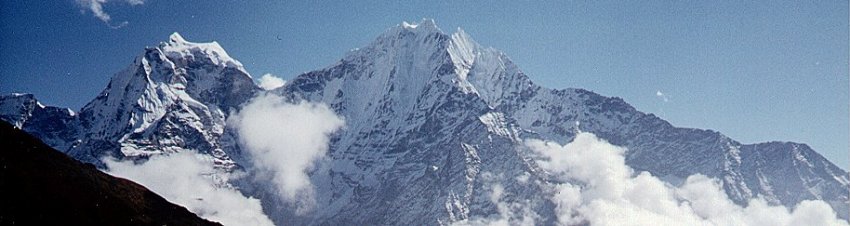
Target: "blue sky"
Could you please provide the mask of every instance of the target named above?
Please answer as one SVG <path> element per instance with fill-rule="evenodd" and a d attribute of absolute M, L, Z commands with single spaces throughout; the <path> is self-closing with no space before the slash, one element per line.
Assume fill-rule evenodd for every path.
<path fill-rule="evenodd" d="M 211 0 L 197 1 L 175 0 L 108 0 L 102 10 L 112 18 L 108 24 L 74 0 L 41 1 L 7 0 L 0 3 L 0 93 L 23 92 L 33 93 L 46 104 L 79 109 L 105 87 L 111 75 L 127 66 L 144 48 L 165 40 L 175 30 L 191 41 L 217 41 L 256 77 L 269 73 L 288 79 L 302 72 L 318 69 L 331 64 L 352 48 L 362 47 L 386 29 L 403 21 L 418 21 L 424 17 L 433 18 L 445 32 L 461 27 L 482 45 L 495 47 L 510 56 L 533 80 L 550 88 L 585 88 L 607 96 L 620 96 L 640 110 L 657 114 L 675 125 L 716 130 L 745 143 L 779 140 L 807 143 L 843 168 L 847 169 L 850 146 L 850 105 L 848 1 L 773 1 L 769 3 L 742 1 L 660 1 L 633 3 L 598 1 L 440 1 L 430 2 L 328 1 L 290 2 Z"/>

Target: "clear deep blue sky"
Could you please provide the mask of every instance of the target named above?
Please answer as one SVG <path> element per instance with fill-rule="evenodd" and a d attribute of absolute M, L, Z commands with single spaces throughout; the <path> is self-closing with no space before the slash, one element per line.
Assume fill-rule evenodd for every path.
<path fill-rule="evenodd" d="M 256 77 L 269 72 L 287 80 L 302 72 L 322 68 L 338 60 L 350 49 L 364 46 L 386 29 L 403 21 L 419 21 L 424 17 L 433 18 L 444 31 L 451 32 L 460 26 L 481 44 L 502 50 L 535 81 L 550 88 L 585 88 L 607 96 L 620 96 L 640 110 L 657 114 L 677 126 L 716 130 L 745 143 L 779 140 L 807 143 L 843 168 L 848 168 L 850 146 L 848 58 L 848 1 L 772 1 L 768 3 L 737 1 L 660 1 L 633 3 L 590 1 L 504 1 L 455 1 L 390 3 L 365 1 L 326 1 L 292 2 L 208 0 L 146 0 L 142 5 L 131 5 L 125 0 L 110 0 L 102 6 L 112 18 L 111 25 L 128 24 L 118 29 L 111 28 L 73 0 L 38 1 L 0 0 L 0 93 L 21 92 L 35 93 L 42 103 L 78 109 L 105 87 L 111 75 L 127 66 L 144 48 L 165 40 L 175 30 L 191 41 L 217 41 Z"/>

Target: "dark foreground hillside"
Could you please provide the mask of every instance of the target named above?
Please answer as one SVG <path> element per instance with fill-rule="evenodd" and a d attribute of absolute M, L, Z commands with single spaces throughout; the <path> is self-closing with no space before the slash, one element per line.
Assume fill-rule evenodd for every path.
<path fill-rule="evenodd" d="M 128 180 L 114 177 L 97 170 L 93 165 L 79 162 L 49 147 L 37 139 L 5 122 L 0 121 L 0 225 L 220 225 L 198 217 L 183 207 L 173 204 L 142 186 Z"/>

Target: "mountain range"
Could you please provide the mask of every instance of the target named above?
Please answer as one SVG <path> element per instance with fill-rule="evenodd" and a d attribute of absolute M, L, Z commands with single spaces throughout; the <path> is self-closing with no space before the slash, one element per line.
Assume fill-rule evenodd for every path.
<path fill-rule="evenodd" d="M 505 199 L 531 203 L 531 209 L 542 217 L 541 224 L 554 223 L 553 203 L 542 195 L 549 177 L 531 158 L 533 154 L 518 148 L 526 138 L 568 143 L 580 132 L 590 132 L 612 144 L 624 147 L 626 164 L 637 171 L 646 171 L 672 184 L 681 184 L 689 175 L 702 174 L 719 180 L 725 193 L 740 206 L 757 197 L 790 208 L 804 200 L 824 200 L 844 219 L 850 218 L 850 176 L 805 144 L 789 142 L 744 144 L 713 130 L 676 127 L 656 116 L 639 111 L 621 99 L 578 88 L 554 89 L 537 85 L 501 51 L 480 45 L 461 29 L 451 34 L 441 31 L 431 19 L 416 24 L 404 23 L 388 29 L 368 45 L 351 51 L 331 66 L 302 74 L 274 90 L 261 90 L 240 62 L 230 57 L 218 43 L 192 43 L 173 33 L 166 42 L 145 49 L 130 66 L 114 75 L 105 89 L 79 111 L 42 105 L 32 94 L 13 94 L 0 97 L 0 118 L 29 133 L 71 157 L 104 168 L 103 157 L 132 160 L 191 150 L 213 157 L 217 168 L 234 172 L 253 165 L 234 128 L 227 120 L 254 96 L 276 94 L 293 103 L 304 101 L 325 104 L 345 120 L 345 127 L 332 135 L 322 169 L 308 172 L 315 187 L 316 207 L 307 214 L 297 212 L 292 204 L 279 199 L 269 185 L 250 178 L 231 182 L 244 193 L 260 198 L 267 214 L 278 224 L 444 224 L 496 213 L 498 208 L 490 201 L 488 183 L 498 180 L 504 189 Z"/>

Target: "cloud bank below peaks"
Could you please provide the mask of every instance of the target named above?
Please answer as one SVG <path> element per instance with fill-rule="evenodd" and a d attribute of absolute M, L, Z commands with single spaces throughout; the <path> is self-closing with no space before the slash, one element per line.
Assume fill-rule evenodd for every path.
<path fill-rule="evenodd" d="M 554 176 L 556 180 L 561 182 L 554 187 L 554 194 L 551 199 L 557 206 L 558 222 L 567 225 L 579 224 L 588 222 L 592 225 L 801 225 L 801 223 L 813 225 L 847 225 L 847 223 L 837 219 L 835 213 L 828 204 L 822 201 L 803 201 L 791 211 L 782 206 L 769 206 L 763 199 L 752 199 L 746 207 L 735 205 L 722 190 L 718 181 L 702 175 L 694 175 L 687 178 L 683 185 L 675 188 L 646 172 L 636 173 L 626 165 L 624 155 L 625 149 L 612 145 L 590 133 L 579 133 L 572 143 L 562 146 L 556 143 L 537 140 L 526 140 L 526 146 L 543 158 L 536 160 L 539 166 Z"/>
<path fill-rule="evenodd" d="M 728 197 L 717 180 L 701 175 L 692 175 L 680 186 L 673 186 L 646 172 L 635 173 L 625 162 L 624 154 L 625 149 L 608 143 L 589 133 L 579 133 L 573 142 L 564 145 L 538 140 L 525 140 L 523 148 L 528 148 L 537 155 L 535 161 L 548 175 L 553 183 L 543 185 L 549 194 L 548 199 L 554 203 L 557 223 L 563 225 L 723 225 L 785 226 L 798 225 L 849 225 L 846 221 L 840 220 L 828 204 L 819 200 L 802 201 L 791 210 L 781 206 L 771 206 L 762 198 L 751 199 L 746 207 L 736 205 Z M 458 225 L 533 225 L 532 219 L 539 218 L 535 213 L 514 213 L 501 211 L 502 206 L 518 204 L 491 198 L 491 202 L 499 208 L 499 218 L 474 218 L 455 223 Z M 501 184 L 491 184 L 493 197 L 503 197 Z"/>
<path fill-rule="evenodd" d="M 145 162 L 137 164 L 132 161 L 118 161 L 108 158 L 103 160 L 109 169 L 104 171 L 114 176 L 125 178 L 141 184 L 169 201 L 185 207 L 202 218 L 228 225 L 273 225 L 272 221 L 264 213 L 259 199 L 243 196 L 239 191 L 227 185 L 226 181 L 229 174 L 215 169 L 211 157 L 187 150 L 182 152 L 166 155 L 153 156 Z"/>
<path fill-rule="evenodd" d="M 241 145 L 250 155 L 254 170 L 267 175 L 275 186 L 278 194 L 283 200 L 297 203 L 300 208 L 310 208 L 313 203 L 313 186 L 307 173 L 323 158 L 328 149 L 331 134 L 341 128 L 345 122 L 324 104 L 301 102 L 296 104 L 288 103 L 281 97 L 271 94 L 262 94 L 249 101 L 240 111 L 229 118 L 228 125 L 234 126 L 239 135 Z"/>

